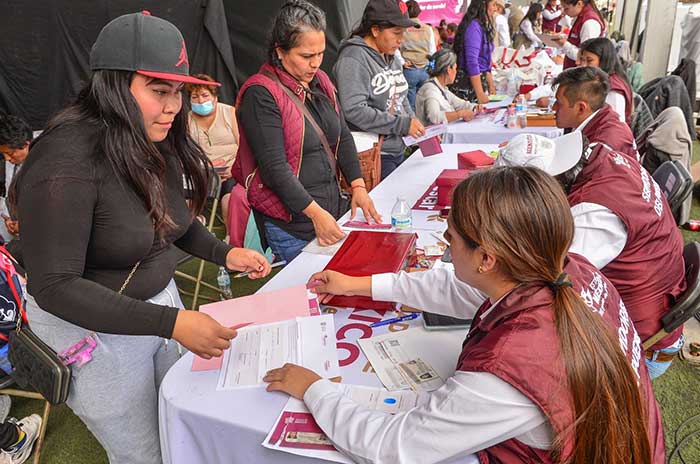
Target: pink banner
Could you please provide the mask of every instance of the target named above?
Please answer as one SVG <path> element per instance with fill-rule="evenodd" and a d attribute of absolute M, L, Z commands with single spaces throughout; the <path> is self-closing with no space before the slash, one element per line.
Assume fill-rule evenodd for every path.
<path fill-rule="evenodd" d="M 422 12 L 419 17 L 421 21 L 435 26 L 439 25 L 440 20 L 445 19 L 449 23 L 459 23 L 466 8 L 469 2 L 466 0 L 417 0 L 420 5 Z"/>

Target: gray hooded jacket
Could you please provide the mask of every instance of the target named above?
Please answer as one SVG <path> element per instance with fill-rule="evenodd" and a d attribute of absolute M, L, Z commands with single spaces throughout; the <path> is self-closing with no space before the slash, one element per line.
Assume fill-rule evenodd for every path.
<path fill-rule="evenodd" d="M 368 132 L 386 136 L 381 152 L 386 155 L 398 156 L 403 153 L 405 146 L 401 138 L 408 134 L 411 120 L 414 116 L 407 98 L 408 84 L 403 74 L 402 66 L 390 55 L 386 61 L 381 54 L 367 45 L 362 37 L 354 36 L 341 43 L 338 58 L 333 70 L 337 85 L 340 105 L 351 130 Z M 396 94 L 393 115 L 389 111 L 394 94 Z"/>

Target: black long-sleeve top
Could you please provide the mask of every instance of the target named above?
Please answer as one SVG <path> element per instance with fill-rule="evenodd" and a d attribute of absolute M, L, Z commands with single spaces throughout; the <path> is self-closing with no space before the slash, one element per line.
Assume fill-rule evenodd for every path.
<path fill-rule="evenodd" d="M 171 216 L 177 227 L 161 240 L 157 237 L 143 201 L 125 180 L 119 178 L 106 161 L 98 142 L 103 135 L 104 127 L 72 125 L 55 129 L 34 144 L 20 174 L 19 182 L 18 209 L 24 263 L 28 276 L 28 290 L 41 308 L 67 321 L 87 329 L 107 333 L 171 337 L 177 314 L 176 308 L 148 303 L 144 301 L 160 292 L 173 276 L 181 249 L 192 255 L 223 265 L 231 247 L 216 239 L 197 220 L 193 221 L 185 201 L 181 168 L 175 156 L 159 146 L 167 161 L 165 177 L 167 204 Z M 117 293 L 135 264 L 140 261 L 140 265 L 122 295 Z"/>
<path fill-rule="evenodd" d="M 269 217 L 265 218 L 289 233 L 303 240 L 313 240 L 315 233 L 311 220 L 301 212 L 314 200 L 337 219 L 345 213 L 345 203 L 341 197 L 335 173 L 318 136 L 311 125 L 305 120 L 302 161 L 298 178 L 291 170 L 286 158 L 282 116 L 276 102 L 268 90 L 261 86 L 252 86 L 246 90 L 237 114 L 252 150 L 263 181 L 279 198 L 292 215 L 292 220 L 288 223 Z M 332 150 L 340 135 L 337 151 L 337 163 L 344 177 L 350 182 L 362 177 L 354 141 L 343 116 L 336 113 L 332 103 L 314 79 L 310 85 L 311 96 L 305 99 L 305 105 L 326 136 Z"/>

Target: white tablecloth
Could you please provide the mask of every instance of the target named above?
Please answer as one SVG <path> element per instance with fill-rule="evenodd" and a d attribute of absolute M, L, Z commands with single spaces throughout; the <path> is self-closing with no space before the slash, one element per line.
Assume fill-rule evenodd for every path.
<path fill-rule="evenodd" d="M 162 454 L 165 464 L 282 463 L 321 462 L 267 449 L 260 445 L 288 399 L 287 394 L 269 393 L 262 388 L 243 389 L 235 391 L 216 391 L 218 371 L 191 372 L 192 354 L 188 353 L 172 367 L 162 383 L 159 400 L 159 416 Z M 388 220 L 397 195 L 402 194 L 411 205 L 421 196 L 443 169 L 457 167 L 456 153 L 480 148 L 490 152 L 495 146 L 444 145 L 445 153 L 424 159 L 418 152 L 411 157 L 390 176 L 371 192 L 380 213 Z M 334 316 L 338 342 L 338 354 L 344 383 L 373 386 L 382 386 L 376 375 L 369 372 L 367 361 L 356 342 L 357 338 L 364 338 L 421 324 L 420 320 L 371 329 L 368 324 L 382 316 L 373 310 L 351 310 L 341 309 Z M 262 292 L 304 284 L 313 273 L 323 269 L 331 257 L 303 252 L 262 288 Z M 419 243 L 429 239 L 430 233 L 424 230 L 413 230 L 419 234 Z M 461 347 L 456 346 L 454 353 L 450 353 L 456 360 Z"/>
<path fill-rule="evenodd" d="M 449 124 L 447 133 L 443 136 L 443 143 L 448 144 L 498 144 L 509 141 L 518 134 L 529 133 L 540 135 L 550 138 L 555 138 L 563 135 L 563 130 L 556 127 L 533 127 L 510 129 L 505 127 L 501 124 L 496 124 L 489 118 L 478 118 L 468 122 L 463 121 L 455 122 Z"/>

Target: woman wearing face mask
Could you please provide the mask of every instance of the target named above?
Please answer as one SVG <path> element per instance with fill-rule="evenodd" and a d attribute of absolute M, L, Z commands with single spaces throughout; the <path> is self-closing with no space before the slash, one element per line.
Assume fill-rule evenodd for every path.
<path fill-rule="evenodd" d="M 268 62 L 242 86 L 238 96 L 238 102 L 241 143 L 233 171 L 234 177 L 248 188 L 248 199 L 263 227 L 265 238 L 277 257 L 289 261 L 298 255 L 306 244 L 316 236 L 320 245 L 326 246 L 337 242 L 345 236 L 336 221 L 350 206 L 354 215 L 357 208 L 361 208 L 366 219 L 382 222 L 368 194 L 361 174 L 355 143 L 340 111 L 334 87 L 327 75 L 320 68 L 325 48 L 325 14 L 316 6 L 304 0 L 291 0 L 284 4 L 275 20 L 271 36 Z M 338 183 L 340 172 L 352 187 L 352 198 L 349 206 Z"/>
<path fill-rule="evenodd" d="M 238 126 L 234 107 L 220 102 L 218 98 L 218 89 L 213 78 L 205 74 L 199 74 L 192 76 L 210 84 L 186 84 L 185 89 L 190 97 L 191 110 L 188 115 L 188 123 L 190 135 L 198 143 L 212 163 L 222 180 L 220 199 L 223 217 L 227 218 L 226 223 L 232 225 L 229 231 L 231 245 L 239 247 L 243 245 L 245 230 L 250 209 L 245 194 L 245 189 L 231 177 L 231 169 L 238 151 L 239 139 Z M 229 205 L 232 194 L 235 194 L 235 205 L 234 220 L 229 221 Z"/>
<path fill-rule="evenodd" d="M 394 55 L 404 40 L 404 33 L 407 28 L 420 26 L 408 18 L 408 7 L 401 0 L 370 0 L 365 9 L 359 26 L 351 33 L 351 37 L 341 43 L 337 61 L 333 69 L 338 85 L 338 93 L 341 106 L 351 129 L 385 136 L 381 152 L 381 179 L 385 178 L 403 162 L 406 148 L 401 137 L 408 135 L 419 137 L 425 133 L 424 125 L 416 118 L 408 100 L 409 86 L 404 76 L 402 66 Z"/>
<path fill-rule="evenodd" d="M 454 82 L 457 73 L 456 56 L 451 50 L 444 49 L 437 52 L 430 57 L 429 70 L 430 78 L 419 90 L 416 100 L 416 114 L 424 125 L 431 125 L 451 122 L 460 119 L 470 122 L 474 117 L 477 106 L 458 97 L 449 90 L 448 86 Z"/>
<path fill-rule="evenodd" d="M 340 393 L 336 385 L 307 369 L 291 364 L 267 372 L 268 391 L 283 391 L 303 401 L 334 446 L 357 462 L 390 463 L 465 461 L 468 454 L 476 453 L 480 463 L 549 463 L 664 464 L 665 454 L 662 421 L 645 363 L 641 361 L 641 343 L 616 289 L 584 257 L 567 253 L 574 234 L 573 219 L 563 190 L 555 179 L 534 167 L 496 168 L 472 174 L 455 189 L 447 230 L 455 271 L 440 286 L 414 288 L 414 297 L 440 301 L 443 314 L 474 319 L 461 351 L 454 375 L 430 395 L 426 404 L 395 415 L 366 409 Z M 313 276 L 320 292 L 336 292 L 376 297 L 370 277 L 348 277 L 328 270 Z M 463 293 L 474 295 L 475 305 L 464 304 Z"/>
<path fill-rule="evenodd" d="M 30 148 L 30 154 L 11 188 L 11 205 L 18 212 L 22 233 L 24 263 L 28 276 L 27 315 L 34 333 L 58 353 L 93 338 L 95 345 L 90 362 L 73 369 L 67 405 L 78 415 L 104 448 L 111 464 L 161 464 L 157 406 L 158 389 L 163 376 L 178 357 L 176 343 L 166 343 L 171 337 L 204 359 L 222 355 L 237 331 L 224 327 L 204 313 L 184 310 L 173 277 L 181 251 L 235 270 L 252 271 L 251 278 L 267 276 L 271 266 L 260 253 L 229 246 L 213 237 L 195 217 L 205 205 L 210 173 L 208 158 L 187 134 L 187 116 L 182 107 L 182 83 L 210 84 L 190 76 L 184 39 L 175 26 L 146 12 L 121 16 L 103 27 L 90 53 L 91 77 L 73 104 L 57 115 Z M 189 205 L 184 198 L 183 176 L 191 192 Z"/>

